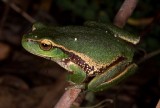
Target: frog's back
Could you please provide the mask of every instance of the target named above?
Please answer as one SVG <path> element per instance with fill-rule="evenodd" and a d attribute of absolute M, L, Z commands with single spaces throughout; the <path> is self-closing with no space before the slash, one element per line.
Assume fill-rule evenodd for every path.
<path fill-rule="evenodd" d="M 81 53 L 87 56 L 93 60 L 94 61 L 99 63 L 103 63 L 103 64 L 112 62 L 118 57 L 125 56 L 123 57 L 128 57 L 127 59 L 131 61 L 133 49 L 132 47 L 128 45 L 128 43 L 115 36 L 114 35 L 113 33 L 109 31 L 105 31 L 100 29 L 91 28 L 87 27 L 80 27 L 82 26 L 77 27 L 71 26 L 67 26 L 69 27 L 61 27 L 57 29 L 60 34 L 57 36 L 53 36 L 52 39 L 55 43 L 63 46 L 69 50 L 76 51 L 77 53 Z"/>

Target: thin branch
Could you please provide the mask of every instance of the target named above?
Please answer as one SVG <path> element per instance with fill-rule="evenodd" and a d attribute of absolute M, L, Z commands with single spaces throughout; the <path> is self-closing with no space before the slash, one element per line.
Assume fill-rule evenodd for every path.
<path fill-rule="evenodd" d="M 118 12 L 114 19 L 114 24 L 117 25 L 117 26 L 122 28 L 124 26 L 128 19 L 131 15 L 135 8 L 137 4 L 138 0 L 125 0 Z"/>
<path fill-rule="evenodd" d="M 160 108 L 160 99 L 157 104 L 156 108 Z"/>
<path fill-rule="evenodd" d="M 71 88 L 67 90 L 63 95 L 59 101 L 54 108 L 70 108 L 72 104 L 78 96 L 81 91 L 81 89 Z"/>
<path fill-rule="evenodd" d="M 160 54 L 160 49 L 157 50 L 148 54 L 138 61 L 137 64 L 140 64 L 145 61 L 159 54 Z"/>
<path fill-rule="evenodd" d="M 10 7 L 18 13 L 22 15 L 23 17 L 29 21 L 29 22 L 33 23 L 37 20 L 34 19 L 28 14 L 20 8 L 18 7 L 13 3 L 8 0 L 2 0 L 3 2 L 9 4 Z"/>

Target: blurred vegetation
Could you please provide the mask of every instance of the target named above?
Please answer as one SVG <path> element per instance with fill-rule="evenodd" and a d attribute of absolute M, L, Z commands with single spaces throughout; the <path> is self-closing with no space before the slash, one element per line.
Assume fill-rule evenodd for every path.
<path fill-rule="evenodd" d="M 119 0 L 118 2 L 115 0 L 112 1 L 108 0 L 58 0 L 55 2 L 55 6 L 56 4 L 58 10 L 60 10 L 60 16 L 66 15 L 67 12 L 69 16 L 69 18 L 68 20 L 72 22 L 77 22 L 77 21 L 81 23 L 82 22 L 88 20 L 94 20 L 106 22 L 111 21 L 111 19 L 113 19 L 115 14 L 120 6 L 122 4 L 123 0 Z"/>

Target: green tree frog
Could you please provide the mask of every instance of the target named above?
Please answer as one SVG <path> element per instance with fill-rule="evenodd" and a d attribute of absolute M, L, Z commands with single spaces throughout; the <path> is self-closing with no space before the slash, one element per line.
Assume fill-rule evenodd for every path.
<path fill-rule="evenodd" d="M 24 35 L 22 41 L 22 45 L 25 49 L 31 53 L 54 61 L 64 68 L 69 71 L 68 77 L 68 81 L 74 86 L 79 85 L 79 87 L 85 87 L 85 89 L 92 91 L 101 91 L 111 87 L 130 75 L 136 70 L 137 66 L 133 61 L 133 57 L 135 52 L 135 45 L 139 42 L 140 38 L 136 35 L 123 30 L 113 25 L 109 24 L 105 24 L 92 21 L 88 21 L 82 26 L 73 26 L 57 27 L 59 26 L 52 27 L 48 27 L 40 23 L 36 23 L 33 25 L 32 32 Z"/>

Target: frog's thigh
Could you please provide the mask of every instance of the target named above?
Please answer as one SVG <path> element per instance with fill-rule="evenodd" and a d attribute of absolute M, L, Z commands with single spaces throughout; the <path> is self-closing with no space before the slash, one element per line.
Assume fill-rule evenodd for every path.
<path fill-rule="evenodd" d="M 127 66 L 123 63 L 119 63 L 118 65 L 112 67 L 108 70 L 102 74 L 98 76 L 95 77 L 88 85 L 88 89 L 92 91 L 101 91 L 110 87 L 116 84 L 133 73 L 134 73 L 137 67 L 137 65 L 133 63 L 126 67 Z"/>
<path fill-rule="evenodd" d="M 67 80 L 73 83 L 78 84 L 82 83 L 86 78 L 86 74 L 79 66 L 75 64 L 71 64 L 69 67 L 72 72 L 72 73 L 67 76 Z"/>

